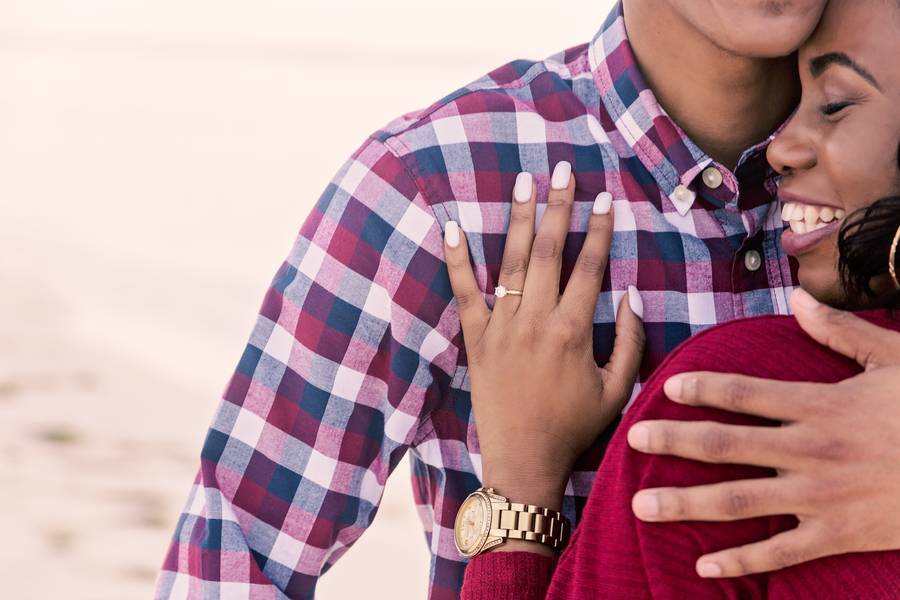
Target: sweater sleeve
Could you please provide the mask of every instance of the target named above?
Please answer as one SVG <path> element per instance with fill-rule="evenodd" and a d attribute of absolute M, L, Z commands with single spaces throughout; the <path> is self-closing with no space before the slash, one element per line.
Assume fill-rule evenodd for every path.
<path fill-rule="evenodd" d="M 476 557 L 467 565 L 461 596 L 461 600 L 544 600 L 557 561 L 553 558 L 528 552 L 491 552 Z"/>

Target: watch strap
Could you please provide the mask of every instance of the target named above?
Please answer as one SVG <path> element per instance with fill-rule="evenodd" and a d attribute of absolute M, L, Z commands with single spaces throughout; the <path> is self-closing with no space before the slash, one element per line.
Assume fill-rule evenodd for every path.
<path fill-rule="evenodd" d="M 559 512 L 544 508 L 520 503 L 505 502 L 492 504 L 491 535 L 509 539 L 514 539 L 538 542 L 554 549 L 560 549 L 567 543 L 570 533 L 571 525 L 568 519 Z"/>

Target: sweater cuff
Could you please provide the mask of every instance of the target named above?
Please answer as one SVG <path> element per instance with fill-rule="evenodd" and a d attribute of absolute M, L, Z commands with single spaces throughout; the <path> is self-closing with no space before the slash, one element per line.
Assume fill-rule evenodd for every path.
<path fill-rule="evenodd" d="M 461 600 L 544 600 L 557 560 L 548 556 L 527 552 L 490 552 L 478 556 L 471 560 L 466 568 L 463 587 L 461 595 Z"/>

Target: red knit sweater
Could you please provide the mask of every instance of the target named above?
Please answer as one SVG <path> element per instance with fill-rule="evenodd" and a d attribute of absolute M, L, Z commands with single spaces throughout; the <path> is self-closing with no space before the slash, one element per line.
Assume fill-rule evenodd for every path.
<path fill-rule="evenodd" d="M 763 317 L 721 325 L 699 334 L 675 350 L 651 378 L 616 432 L 601 466 L 582 518 L 567 548 L 558 561 L 525 552 L 490 552 L 475 558 L 467 567 L 462 595 L 465 600 L 517 600 L 601 598 L 679 600 L 709 598 L 829 598 L 900 599 L 900 552 L 866 553 L 825 558 L 773 573 L 730 579 L 700 579 L 693 568 L 701 554 L 765 539 L 797 525 L 793 516 L 750 519 L 731 523 L 643 523 L 633 516 L 630 506 L 634 492 L 648 487 L 685 486 L 774 475 L 771 470 L 742 466 L 705 464 L 678 458 L 644 455 L 628 448 L 625 437 L 630 424 L 647 419 L 707 420 L 746 425 L 776 425 L 761 419 L 715 410 L 683 406 L 667 400 L 661 388 L 665 380 L 676 373 L 700 370 L 741 373 L 753 376 L 790 381 L 836 382 L 860 373 L 859 365 L 813 342 L 790 317 Z M 874 323 L 900 331 L 900 323 L 883 312 L 861 314 Z"/>

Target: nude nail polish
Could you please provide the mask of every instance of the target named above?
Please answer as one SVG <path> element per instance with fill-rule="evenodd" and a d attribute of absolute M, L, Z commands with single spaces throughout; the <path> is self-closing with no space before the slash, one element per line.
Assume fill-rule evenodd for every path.
<path fill-rule="evenodd" d="M 445 224 L 445 240 L 448 246 L 455 248 L 459 246 L 460 240 L 460 232 L 458 224 L 456 221 L 450 220 Z"/>
<path fill-rule="evenodd" d="M 555 167 L 551 179 L 551 187 L 555 190 L 562 190 L 567 188 L 569 184 L 571 176 L 571 164 L 566 161 L 559 161 Z"/>
<path fill-rule="evenodd" d="M 513 195 L 516 202 L 521 203 L 525 203 L 531 200 L 533 188 L 533 178 L 530 172 L 520 172 L 517 176 L 515 183 Z"/>
<path fill-rule="evenodd" d="M 628 286 L 628 303 L 633 313 L 641 319 L 643 319 L 644 309 L 644 304 L 639 292 L 635 286 Z"/>

